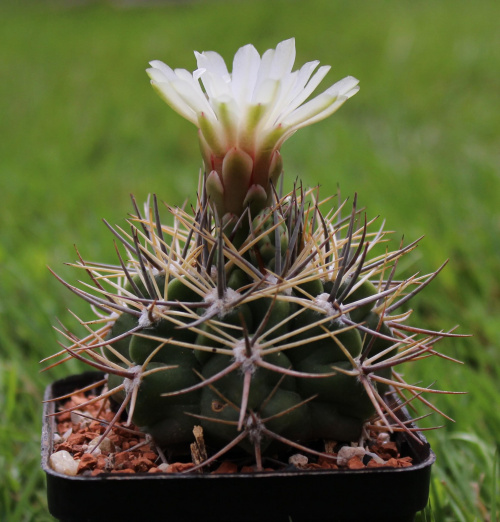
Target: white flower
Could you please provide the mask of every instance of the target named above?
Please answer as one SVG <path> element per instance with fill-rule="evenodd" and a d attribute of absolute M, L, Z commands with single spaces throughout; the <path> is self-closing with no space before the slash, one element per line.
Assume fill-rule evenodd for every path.
<path fill-rule="evenodd" d="M 214 52 L 195 53 L 198 67 L 193 73 L 183 69 L 173 70 L 161 61 L 152 61 L 147 71 L 155 88 L 163 99 L 176 111 L 197 126 L 207 176 L 207 191 L 220 216 L 228 212 L 239 215 L 248 204 L 256 211 L 269 203 L 271 191 L 270 182 L 275 184 L 282 171 L 282 161 L 279 151 L 282 144 L 298 129 L 323 119 L 330 115 L 359 90 L 358 81 L 352 77 L 345 78 L 310 100 L 306 101 L 329 71 L 329 66 L 318 67 L 319 61 L 308 62 L 297 71 L 292 71 L 295 58 L 295 42 L 292 38 L 265 52 L 261 57 L 251 44 L 239 49 L 234 57 L 232 74 L 228 70 L 222 57 Z"/>

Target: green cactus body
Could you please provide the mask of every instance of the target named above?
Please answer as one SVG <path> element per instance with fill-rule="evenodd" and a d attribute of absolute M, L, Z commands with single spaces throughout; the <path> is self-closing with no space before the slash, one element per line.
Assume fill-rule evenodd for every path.
<path fill-rule="evenodd" d="M 130 338 L 131 337 L 127 336 L 114 342 L 107 347 L 104 347 L 105 356 L 113 363 L 122 363 L 130 358 L 129 352 Z M 117 317 L 113 324 L 113 325 L 106 337 L 106 340 L 114 339 L 126 334 L 137 326 L 137 318 L 132 315 L 124 313 Z"/>
<path fill-rule="evenodd" d="M 404 323 L 409 315 L 392 317 L 392 313 L 409 297 L 434 276 L 392 282 L 393 263 L 412 249 L 403 248 L 369 261 L 361 254 L 367 241 L 385 241 L 385 233 L 370 234 L 366 227 L 355 227 L 358 217 L 355 204 L 349 220 L 339 221 L 330 211 L 323 217 L 318 207 L 304 212 L 304 196 L 297 190 L 232 231 L 235 221 L 226 220 L 223 237 L 205 199 L 194 217 L 178 209 L 172 209 L 176 223 L 172 228 L 157 223 L 145 232 L 137 225 L 136 234 L 145 243 L 141 250 L 137 248 L 129 268 L 117 267 L 114 273 L 114 292 L 108 302 L 86 294 L 87 299 L 104 310 L 106 323 L 87 344 L 99 346 L 93 364 L 108 370 L 108 386 L 117 402 L 125 407 L 132 421 L 170 451 L 188 452 L 194 426 L 200 423 L 215 452 L 226 446 L 255 454 L 258 466 L 266 453 L 289 443 L 305 445 L 317 440 L 357 441 L 377 414 L 379 426 L 391 430 L 393 414 L 383 400 L 391 382 L 397 388 L 404 380 L 393 372 L 400 358 L 411 360 L 429 352 L 432 340 L 443 334 L 406 335 Z M 161 243 L 168 244 L 168 235 L 174 239 L 168 248 L 151 248 Z M 116 291 L 117 281 L 126 281 L 121 290 Z"/>

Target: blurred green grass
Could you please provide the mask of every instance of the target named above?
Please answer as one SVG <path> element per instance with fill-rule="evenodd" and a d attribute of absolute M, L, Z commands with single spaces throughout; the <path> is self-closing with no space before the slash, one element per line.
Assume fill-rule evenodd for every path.
<path fill-rule="evenodd" d="M 415 314 L 429 327 L 448 329 L 460 323 L 460 331 L 474 333 L 471 339 L 441 342 L 441 350 L 466 362 L 461 366 L 438 360 L 405 369 L 407 378 L 444 389 L 469 391 L 467 396 L 436 396 L 435 403 L 457 420 L 443 430 L 427 434 L 439 458 L 432 477 L 431 506 L 420 520 L 495 520 L 498 515 L 498 458 L 494 467 L 500 420 L 497 402 L 500 395 L 500 277 L 500 118 L 498 108 L 500 85 L 500 34 L 497 29 L 500 5 L 492 1 L 399 1 L 259 0 L 181 2 L 121 9 L 118 2 L 5 2 L 0 5 L 0 79 L 0 405 L 0 520 L 49 520 L 38 453 L 42 388 L 50 381 L 80 368 L 75 364 L 40 375 L 38 361 L 57 349 L 57 338 L 52 329 L 56 316 L 72 325 L 67 307 L 84 316 L 88 309 L 51 277 L 46 264 L 73 283 L 79 276 L 63 264 L 75 260 L 74 243 L 87 259 L 115 262 L 112 239 L 100 218 L 121 224 L 130 209 L 130 192 L 141 202 L 152 192 L 173 205 L 193 197 L 200 162 L 194 128 L 175 114 L 153 93 L 144 71 L 150 59 L 160 59 L 174 67 L 195 68 L 192 50 L 217 50 L 229 61 L 237 48 L 251 41 L 261 52 L 289 36 L 296 36 L 298 65 L 314 58 L 331 65 L 330 83 L 349 74 L 360 78 L 362 90 L 332 118 L 296 134 L 283 148 L 287 188 L 297 176 L 308 185 L 321 184 L 324 197 L 340 188 L 346 197 L 356 191 L 369 216 L 381 215 L 398 240 L 404 234 L 407 242 L 426 234 L 409 269 L 430 272 L 450 257 L 450 263 L 430 288 L 417 299 Z"/>

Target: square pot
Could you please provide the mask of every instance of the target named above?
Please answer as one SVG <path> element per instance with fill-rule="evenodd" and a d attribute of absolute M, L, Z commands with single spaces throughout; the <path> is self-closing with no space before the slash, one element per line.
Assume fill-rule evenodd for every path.
<path fill-rule="evenodd" d="M 46 416 L 56 411 L 56 404 L 45 402 L 42 438 L 42 467 L 46 474 L 49 512 L 62 522 L 101 522 L 115 520 L 122 522 L 140 520 L 171 522 L 289 522 L 311 522 L 379 520 L 404 522 L 413 520 L 417 512 L 425 508 L 428 500 L 431 469 L 436 457 L 422 434 L 416 433 L 422 445 L 404 433 L 397 433 L 396 438 L 403 456 L 412 456 L 413 466 L 404 468 L 373 468 L 357 470 L 326 470 L 284 471 L 226 474 L 103 474 L 94 477 L 68 476 L 54 471 L 49 465 L 49 458 L 53 451 L 53 438 L 56 428 L 55 418 Z M 60 396 L 102 379 L 104 374 L 97 372 L 87 372 L 57 381 L 46 388 L 45 401 Z M 397 412 L 402 420 L 409 420 L 408 412 L 403 408 Z"/>

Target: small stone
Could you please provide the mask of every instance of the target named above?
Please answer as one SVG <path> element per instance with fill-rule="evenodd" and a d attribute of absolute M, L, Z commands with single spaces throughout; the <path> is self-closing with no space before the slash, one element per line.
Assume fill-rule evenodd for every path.
<path fill-rule="evenodd" d="M 121 447 L 122 445 L 122 437 L 115 433 L 109 433 L 108 436 L 109 439 L 117 446 Z"/>
<path fill-rule="evenodd" d="M 108 457 L 105 456 L 101 454 L 96 456 L 96 467 L 102 470 L 107 470 L 109 466 L 109 462 Z"/>
<path fill-rule="evenodd" d="M 387 460 L 391 458 L 398 458 L 399 454 L 398 449 L 396 443 L 392 442 L 393 441 L 389 441 L 381 444 L 377 444 L 373 447 L 373 451 L 377 453 L 382 459 Z"/>
<path fill-rule="evenodd" d="M 365 465 L 362 460 L 362 457 L 356 455 L 348 461 L 347 465 L 349 469 L 353 470 L 356 469 L 364 469 Z"/>
<path fill-rule="evenodd" d="M 142 455 L 143 457 L 152 461 L 153 463 L 158 457 L 158 455 L 156 453 L 152 452 L 144 452 Z"/>
<path fill-rule="evenodd" d="M 319 470 L 328 469 L 321 464 L 312 462 L 305 465 L 301 466 L 301 469 L 310 470 Z"/>
<path fill-rule="evenodd" d="M 128 452 L 121 452 L 116 454 L 115 455 L 115 466 L 118 468 L 123 467 L 124 464 L 130 460 L 131 454 Z"/>
<path fill-rule="evenodd" d="M 211 473 L 214 474 L 235 473 L 238 471 L 237 465 L 235 463 L 227 461 L 223 461 L 219 467 Z"/>
<path fill-rule="evenodd" d="M 133 468 L 136 472 L 147 472 L 153 465 L 153 464 L 149 459 L 143 458 L 136 458 L 131 461 Z"/>
<path fill-rule="evenodd" d="M 79 462 L 79 466 L 78 471 L 80 473 L 84 471 L 91 470 L 92 470 L 96 467 L 97 463 L 97 458 L 93 455 L 92 455 L 88 453 L 82 456 Z"/>
<path fill-rule="evenodd" d="M 65 451 L 60 451 L 53 453 L 50 457 L 49 462 L 52 469 L 57 472 L 70 476 L 74 476 L 78 473 L 79 462 L 75 460 L 69 452 Z"/>
<path fill-rule="evenodd" d="M 71 413 L 71 422 L 75 424 L 80 424 L 81 428 L 90 424 L 91 420 L 84 416 L 83 412 L 79 410 L 73 410 Z"/>
<path fill-rule="evenodd" d="M 69 421 L 71 419 L 71 415 L 70 412 L 66 411 L 63 412 L 57 416 L 57 421 L 60 423 Z"/>
<path fill-rule="evenodd" d="M 318 459 L 318 463 L 321 467 L 323 469 L 338 469 L 337 460 L 336 458 L 329 458 L 325 456 L 320 456 Z M 332 457 L 336 457 L 336 453 L 335 455 L 332 455 Z"/>
<path fill-rule="evenodd" d="M 108 453 L 114 451 L 114 445 L 111 440 L 107 437 L 101 438 L 101 436 L 98 436 L 89 442 L 87 452 L 89 453 L 100 454 L 101 452 Z"/>
<path fill-rule="evenodd" d="M 386 452 L 391 454 L 392 456 L 397 457 L 399 453 L 398 450 L 397 445 L 395 442 L 389 441 L 382 445 L 383 450 Z"/>
<path fill-rule="evenodd" d="M 307 456 L 300 454 L 295 454 L 291 456 L 290 456 L 288 460 L 289 464 L 290 464 L 298 468 L 300 468 L 308 464 L 309 460 Z"/>
<path fill-rule="evenodd" d="M 366 466 L 368 468 L 376 468 L 383 467 L 386 465 L 384 460 L 382 463 L 377 462 L 375 459 L 371 459 Z"/>
<path fill-rule="evenodd" d="M 398 463 L 398 467 L 407 467 L 412 466 L 412 457 L 408 456 L 406 457 L 399 458 L 397 459 Z"/>
<path fill-rule="evenodd" d="M 81 433 L 72 433 L 68 438 L 67 440 L 68 444 L 81 446 L 82 445 L 86 442 L 85 435 Z"/>
<path fill-rule="evenodd" d="M 73 447 L 69 444 L 65 442 L 61 444 L 59 444 L 55 447 L 55 451 L 67 451 L 71 453 L 73 452 Z"/>
<path fill-rule="evenodd" d="M 96 433 L 101 434 L 105 431 L 105 427 L 98 421 L 95 421 L 95 420 L 90 423 L 89 428 L 92 431 Z"/>
<path fill-rule="evenodd" d="M 169 464 L 165 463 L 161 463 L 157 468 L 160 472 L 167 472 L 169 467 Z"/>
<path fill-rule="evenodd" d="M 344 466 L 348 464 L 349 460 L 355 457 L 363 458 L 366 452 L 363 447 L 356 447 L 344 446 L 339 450 L 338 455 L 337 464 L 340 466 Z"/>
<path fill-rule="evenodd" d="M 380 432 L 377 437 L 377 441 L 379 444 L 383 444 L 384 443 L 389 442 L 390 438 L 390 434 L 386 432 Z"/>
<path fill-rule="evenodd" d="M 169 473 L 177 473 L 185 471 L 194 467 L 194 463 L 184 463 L 178 462 L 176 463 L 170 464 L 167 469 L 168 474 Z"/>

